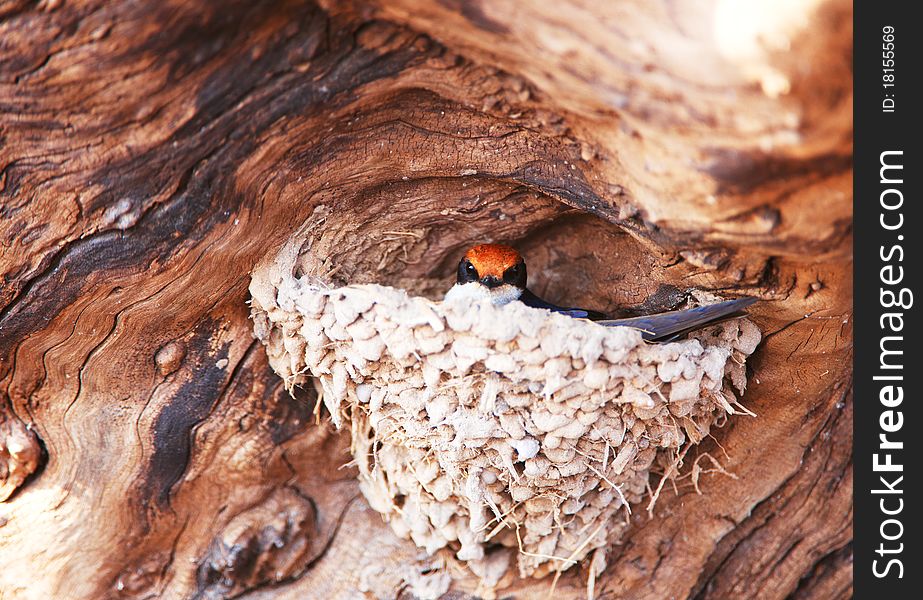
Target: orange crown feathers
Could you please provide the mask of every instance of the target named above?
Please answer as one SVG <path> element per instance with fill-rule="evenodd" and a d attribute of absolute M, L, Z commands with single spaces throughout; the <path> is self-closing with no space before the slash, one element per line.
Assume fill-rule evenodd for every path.
<path fill-rule="evenodd" d="M 466 259 L 472 263 L 481 277 L 490 276 L 501 278 L 506 270 L 520 262 L 522 258 L 518 251 L 509 246 L 498 244 L 482 244 L 470 248 L 465 255 Z"/>

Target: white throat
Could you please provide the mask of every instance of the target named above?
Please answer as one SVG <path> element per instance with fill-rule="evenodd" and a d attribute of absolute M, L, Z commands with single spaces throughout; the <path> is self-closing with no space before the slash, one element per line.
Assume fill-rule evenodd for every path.
<path fill-rule="evenodd" d="M 494 288 L 488 288 L 482 284 L 477 282 L 472 282 L 464 284 L 455 283 L 446 294 L 445 300 L 450 302 L 462 298 L 469 298 L 481 301 L 489 300 L 493 305 L 504 305 L 519 299 L 522 293 L 521 289 L 509 284 L 504 284 Z"/>

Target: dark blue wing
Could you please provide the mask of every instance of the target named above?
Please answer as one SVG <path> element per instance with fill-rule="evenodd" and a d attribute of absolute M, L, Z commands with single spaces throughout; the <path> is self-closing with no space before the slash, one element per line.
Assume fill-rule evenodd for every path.
<path fill-rule="evenodd" d="M 563 314 L 576 318 L 584 318 L 594 320 L 604 319 L 605 315 L 599 312 L 586 309 L 570 307 L 571 308 L 560 307 L 544 300 L 534 294 L 530 290 L 526 289 L 518 300 L 530 307 L 544 309 Z"/>
<path fill-rule="evenodd" d="M 755 302 L 757 298 L 746 297 L 689 309 L 655 314 L 638 317 L 612 320 L 602 320 L 598 323 L 607 326 L 627 326 L 642 330 L 642 337 L 649 341 L 669 341 L 693 330 L 722 321 L 744 315 L 744 310 Z"/>

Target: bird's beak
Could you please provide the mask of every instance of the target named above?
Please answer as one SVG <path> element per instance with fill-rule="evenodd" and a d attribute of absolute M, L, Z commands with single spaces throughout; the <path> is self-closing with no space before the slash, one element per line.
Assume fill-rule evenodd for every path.
<path fill-rule="evenodd" d="M 480 282 L 489 289 L 492 289 L 501 285 L 502 281 L 498 278 L 494 276 L 487 276 L 482 278 L 481 278 Z"/>

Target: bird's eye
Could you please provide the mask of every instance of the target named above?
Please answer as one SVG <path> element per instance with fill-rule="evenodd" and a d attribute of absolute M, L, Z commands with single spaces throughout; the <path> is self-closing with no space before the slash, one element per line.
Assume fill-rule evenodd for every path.
<path fill-rule="evenodd" d="M 503 277 L 505 282 L 520 285 L 524 285 L 524 265 L 518 263 L 506 269 Z"/>
<path fill-rule="evenodd" d="M 478 280 L 479 276 L 477 268 L 466 258 L 459 262 L 456 281 L 460 284 L 470 283 Z"/>

